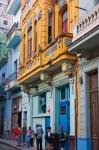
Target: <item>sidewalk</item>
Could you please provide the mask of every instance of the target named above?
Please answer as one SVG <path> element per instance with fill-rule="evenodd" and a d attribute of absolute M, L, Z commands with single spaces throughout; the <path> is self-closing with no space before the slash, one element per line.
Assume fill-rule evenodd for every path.
<path fill-rule="evenodd" d="M 10 146 L 19 150 L 20 150 L 20 148 L 16 146 L 16 141 L 12 140 L 8 140 L 2 139 L 0 137 L 0 143 Z"/>
<path fill-rule="evenodd" d="M 1 139 L 0 137 L 0 143 L 2 143 L 12 147 L 18 150 L 36 150 L 36 148 L 35 147 L 27 148 L 25 144 L 21 144 L 23 145 L 20 147 L 16 146 L 16 141 L 14 140 L 9 140 Z"/>

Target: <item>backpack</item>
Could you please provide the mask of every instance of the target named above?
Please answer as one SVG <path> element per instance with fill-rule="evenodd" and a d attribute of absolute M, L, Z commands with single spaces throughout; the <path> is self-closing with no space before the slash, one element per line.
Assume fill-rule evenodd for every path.
<path fill-rule="evenodd" d="M 42 128 L 38 127 L 36 133 L 36 137 L 38 138 L 42 138 L 43 130 Z"/>

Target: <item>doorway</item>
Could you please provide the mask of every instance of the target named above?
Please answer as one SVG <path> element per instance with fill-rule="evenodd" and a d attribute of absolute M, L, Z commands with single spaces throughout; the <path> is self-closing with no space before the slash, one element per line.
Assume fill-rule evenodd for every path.
<path fill-rule="evenodd" d="M 4 107 L 1 107 L 0 114 L 0 135 L 3 135 L 4 133 Z"/>
<path fill-rule="evenodd" d="M 92 150 L 99 150 L 99 106 L 98 91 L 98 71 L 96 71 L 94 72 L 89 75 L 90 91 L 90 112 L 91 128 L 91 142 Z"/>
<path fill-rule="evenodd" d="M 67 85 L 61 88 L 60 89 L 60 94 L 59 109 L 59 128 L 62 126 L 66 134 L 69 135 L 70 129 L 70 89 L 69 85 Z M 65 144 L 65 149 L 68 149 L 69 148 L 68 139 L 68 137 Z"/>

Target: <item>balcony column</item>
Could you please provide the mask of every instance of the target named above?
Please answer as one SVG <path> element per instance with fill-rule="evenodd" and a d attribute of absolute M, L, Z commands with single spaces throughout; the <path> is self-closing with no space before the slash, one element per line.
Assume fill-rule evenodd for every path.
<path fill-rule="evenodd" d="M 32 27 L 32 44 L 33 42 L 32 49 L 33 54 L 35 51 L 35 47 L 36 49 L 35 44 L 35 30 L 34 32 L 35 28 L 35 25 L 34 27 L 35 21 L 34 17 L 35 17 L 33 14 Z"/>
<path fill-rule="evenodd" d="M 26 30 L 25 37 L 26 35 L 25 43 L 26 41 L 25 46 L 26 46 L 25 49 L 25 63 L 28 59 L 28 30 L 26 25 Z"/>
<path fill-rule="evenodd" d="M 23 41 L 24 43 L 23 36 L 22 34 L 22 38 L 20 46 L 20 64 L 22 65 L 24 62 L 24 46 L 22 45 L 24 45 Z"/>
<path fill-rule="evenodd" d="M 45 5 L 43 6 L 42 7 L 42 12 L 41 25 L 41 42 L 42 48 L 43 50 L 46 46 L 46 34 L 47 36 L 46 32 L 47 28 L 46 30 L 47 26 L 47 21 L 46 23 L 47 17 L 47 12 L 46 5 Z"/>
<path fill-rule="evenodd" d="M 78 0 L 69 0 L 68 5 L 68 28 L 70 33 L 74 32 L 73 31 L 73 25 L 77 22 L 78 18 L 78 9 L 74 6 L 78 6 Z"/>

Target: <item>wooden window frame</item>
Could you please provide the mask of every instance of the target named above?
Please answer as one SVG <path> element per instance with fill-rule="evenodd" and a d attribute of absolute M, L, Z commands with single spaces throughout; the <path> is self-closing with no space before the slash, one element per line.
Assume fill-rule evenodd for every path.
<path fill-rule="evenodd" d="M 62 14 L 62 33 L 64 33 L 68 32 L 68 20 L 67 11 L 65 10 Z"/>
<path fill-rule="evenodd" d="M 26 54 L 26 35 L 24 33 L 23 38 L 23 63 L 27 62 L 26 61 L 26 56 L 25 58 Z"/>
<path fill-rule="evenodd" d="M 49 45 L 52 41 L 53 37 L 53 14 L 52 13 L 48 13 L 48 43 Z"/>
<path fill-rule="evenodd" d="M 39 22 L 35 21 L 34 24 L 34 34 L 35 40 L 34 38 L 35 43 L 35 47 L 34 52 L 36 52 L 38 47 L 38 41 L 37 43 L 38 39 L 38 35 L 37 28 L 37 23 Z"/>
<path fill-rule="evenodd" d="M 28 31 L 28 58 L 31 58 L 32 56 L 32 26 Z"/>

